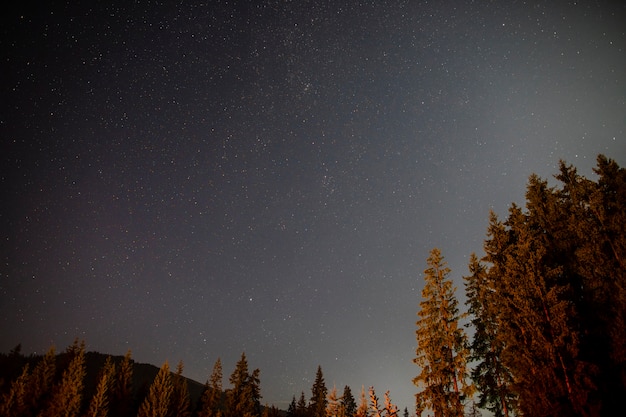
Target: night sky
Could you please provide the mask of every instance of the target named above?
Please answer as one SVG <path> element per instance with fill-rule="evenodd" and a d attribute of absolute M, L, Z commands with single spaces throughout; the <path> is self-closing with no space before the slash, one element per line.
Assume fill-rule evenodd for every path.
<path fill-rule="evenodd" d="M 186 376 L 204 383 L 219 356 L 224 366 L 224 386 L 244 350 L 251 369 L 260 368 L 262 402 L 286 408 L 293 395 L 310 394 L 318 364 L 322 367 L 327 387 L 349 385 L 357 399 L 362 385 L 375 387 L 380 397 L 387 389 L 398 406 L 414 410 L 415 328 L 428 252 L 435 246 L 442 250 L 464 302 L 462 279 L 471 252 L 481 254 L 490 209 L 505 218 L 510 202 L 524 203 L 525 183 L 532 172 L 550 179 L 562 158 L 591 178 L 596 155 L 602 153 L 626 167 L 626 9 L 617 2 L 550 2 L 268 1 L 122 2 L 117 6 L 47 2 L 35 8 L 19 2 L 1 18 L 0 183 L 0 351 L 7 352 L 20 342 L 24 353 L 42 353 L 53 344 L 61 351 L 77 337 L 86 341 L 88 350 L 121 355 L 131 348 L 134 360 L 160 365 L 184 360 Z"/>

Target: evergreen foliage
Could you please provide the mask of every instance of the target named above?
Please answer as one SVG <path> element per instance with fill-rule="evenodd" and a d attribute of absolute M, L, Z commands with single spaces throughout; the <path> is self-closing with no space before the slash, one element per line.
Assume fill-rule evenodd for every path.
<path fill-rule="evenodd" d="M 186 378 L 184 378 L 182 374 L 184 366 L 182 360 L 177 365 L 176 373 L 172 376 L 172 394 L 170 402 L 169 417 L 191 417 L 191 409 L 188 386 Z"/>
<path fill-rule="evenodd" d="M 129 349 L 117 367 L 111 389 L 111 407 L 110 405 L 111 414 L 120 417 L 128 417 L 131 415 L 133 407 L 133 365 L 131 357 L 131 352 Z"/>
<path fill-rule="evenodd" d="M 384 406 L 380 406 L 378 397 L 376 395 L 373 387 L 370 387 L 369 391 L 370 401 L 370 407 L 372 411 L 372 417 L 398 417 L 398 411 L 397 407 L 392 403 L 390 398 L 389 391 L 386 392 L 384 396 L 385 403 Z"/>
<path fill-rule="evenodd" d="M 110 389 L 113 383 L 115 371 L 115 366 L 110 357 L 108 357 L 102 369 L 100 377 L 97 384 L 96 391 L 90 402 L 89 408 L 84 417 L 107 417 L 109 410 L 109 397 Z"/>
<path fill-rule="evenodd" d="M 321 366 L 318 366 L 316 373 L 316 378 L 313 385 L 312 390 L 312 395 L 309 407 L 311 417 L 325 417 L 326 413 L 327 401 L 327 397 L 328 391 L 326 387 Z"/>
<path fill-rule="evenodd" d="M 200 417 L 221 417 L 222 413 L 221 409 L 222 387 L 222 381 L 223 377 L 221 360 L 219 357 L 214 364 L 212 373 L 209 380 L 207 380 L 200 402 L 201 406 L 198 415 Z"/>
<path fill-rule="evenodd" d="M 467 383 L 467 374 L 466 365 L 469 358 L 469 350 L 466 335 L 459 323 L 461 316 L 458 311 L 458 303 L 454 295 L 455 289 L 452 282 L 448 277 L 450 271 L 438 248 L 433 248 L 427 261 L 428 268 L 424 271 L 425 284 L 422 294 L 418 316 L 416 336 L 418 345 L 417 356 L 414 361 L 420 368 L 420 373 L 412 382 L 422 390 L 416 394 L 416 407 L 418 415 L 427 408 L 432 409 L 436 417 L 450 416 L 463 417 L 463 399 L 471 393 L 472 386 Z"/>
<path fill-rule="evenodd" d="M 351 391 L 350 387 L 346 385 L 344 388 L 343 394 L 341 398 L 341 403 L 346 417 L 354 417 L 357 409 L 357 405 Z"/>
<path fill-rule="evenodd" d="M 491 213 L 483 263 L 473 257 L 470 263 L 470 276 L 465 278 L 469 309 L 475 329 L 472 359 L 478 362 L 472 374 L 479 391 L 479 406 L 485 406 L 496 415 L 506 415 L 507 410 L 527 415 L 564 416 L 584 416 L 609 415 L 620 406 L 621 398 L 626 391 L 626 232 L 626 171 L 600 154 L 595 171 L 599 181 L 594 182 L 579 175 L 574 167 L 561 163 L 557 179 L 562 187 L 550 187 L 546 181 L 533 174 L 528 181 L 525 210 L 512 203 L 506 220 L 501 221 Z"/>
<path fill-rule="evenodd" d="M 85 349 L 84 342 L 80 343 L 76 340 L 73 345 L 68 348 L 67 355 L 70 360 L 68 367 L 63 373 L 62 379 L 54 388 L 50 399 L 47 405 L 40 414 L 41 417 L 74 417 L 78 416 L 81 405 L 85 372 Z"/>
<path fill-rule="evenodd" d="M 139 408 L 138 417 L 167 417 L 168 415 L 170 402 L 173 390 L 168 362 L 165 362 L 161 368 L 150 388 L 148 395 L 144 400 Z"/>
<path fill-rule="evenodd" d="M 256 369 L 250 374 L 248 371 L 248 365 L 245 353 L 242 353 L 241 357 L 237 364 L 235 369 L 229 380 L 233 387 L 227 393 L 227 415 L 234 417 L 245 417 L 260 416 L 261 412 L 260 399 L 260 384 L 259 375 L 260 371 Z"/>

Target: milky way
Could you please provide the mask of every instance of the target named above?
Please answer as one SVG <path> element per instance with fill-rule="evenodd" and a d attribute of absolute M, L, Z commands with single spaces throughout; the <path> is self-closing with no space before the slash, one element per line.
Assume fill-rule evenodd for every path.
<path fill-rule="evenodd" d="M 432 247 L 439 247 L 450 264 L 461 301 L 469 254 L 481 251 L 490 209 L 504 217 L 510 202 L 523 203 L 525 181 L 532 172 L 550 179 L 562 158 L 590 177 L 599 152 L 626 166 L 626 43 L 624 6 L 540 3 L 487 3 L 379 1 L 365 2 L 308 1 L 214 2 L 208 4 L 123 2 L 119 6 L 47 4 L 6 13 L 2 18 L 1 182 L 0 349 L 5 352 L 22 342 L 24 352 L 44 352 L 52 343 L 61 350 L 79 336 L 90 350 L 122 355 L 130 348 L 136 361 L 154 363 L 185 361 L 185 375 L 204 383 L 219 356 L 228 377 L 243 350 L 252 368 L 260 368 L 263 402 L 285 408 L 293 395 L 309 394 L 318 364 L 322 367 L 328 387 L 349 385 L 357 396 L 362 386 L 391 391 L 393 401 L 413 411 L 415 326 L 426 256 Z"/>

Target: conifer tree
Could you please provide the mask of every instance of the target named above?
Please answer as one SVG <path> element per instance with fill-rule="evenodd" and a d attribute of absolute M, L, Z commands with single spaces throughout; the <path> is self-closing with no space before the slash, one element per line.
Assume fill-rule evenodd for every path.
<path fill-rule="evenodd" d="M 328 391 L 325 384 L 321 367 L 319 365 L 316 374 L 316 378 L 313 385 L 312 390 L 312 395 L 309 407 L 311 417 L 325 417 L 326 410 L 327 404 L 327 395 Z"/>
<path fill-rule="evenodd" d="M 295 395 L 294 395 L 288 407 L 287 414 L 288 417 L 296 417 L 296 400 Z"/>
<path fill-rule="evenodd" d="M 182 374 L 184 365 L 181 359 L 177 366 L 176 372 L 173 376 L 172 381 L 172 395 L 170 400 L 169 415 L 171 417 L 189 417 L 191 414 L 189 392 L 186 378 Z"/>
<path fill-rule="evenodd" d="M 575 168 L 561 163 L 560 174 L 555 177 L 563 184 L 562 188 L 549 187 L 547 182 L 534 175 L 528 181 L 525 211 L 512 203 L 506 221 L 500 222 L 492 214 L 485 249 L 488 264 L 487 279 L 493 290 L 489 297 L 495 307 L 488 319 L 496 323 L 495 344 L 503 366 L 510 371 L 513 390 L 518 397 L 519 412 L 526 414 L 563 415 L 602 415 L 619 406 L 621 393 L 626 392 L 626 361 L 619 358 L 626 345 L 626 316 L 625 277 L 623 261 L 626 218 L 626 171 L 618 167 L 616 163 L 599 155 L 596 173 L 600 176 L 597 183 L 578 175 Z"/>
<path fill-rule="evenodd" d="M 343 394 L 341 398 L 341 403 L 346 417 L 354 417 L 357 409 L 356 403 L 350 388 L 347 384 L 344 388 Z"/>
<path fill-rule="evenodd" d="M 0 416 L 9 417 L 17 417 L 26 415 L 28 409 L 27 398 L 26 399 L 28 382 L 30 378 L 29 369 L 29 365 L 27 364 L 23 367 L 22 372 L 18 378 L 12 382 L 9 391 L 2 396 L 2 400 L 0 404 Z"/>
<path fill-rule="evenodd" d="M 296 411 L 296 415 L 299 417 L 305 417 L 309 416 L 309 409 L 306 400 L 304 392 L 301 392 L 301 395 L 297 403 Z"/>
<path fill-rule="evenodd" d="M 131 352 L 129 349 L 117 367 L 111 388 L 110 401 L 110 414 L 119 417 L 128 417 L 131 415 L 134 401 L 133 396 L 133 365 L 131 357 Z"/>
<path fill-rule="evenodd" d="M 340 400 L 338 397 L 336 386 L 333 386 L 329 393 L 327 397 L 326 417 L 344 417 L 340 409 Z"/>
<path fill-rule="evenodd" d="M 138 417 L 167 417 L 173 388 L 170 375 L 169 366 L 166 360 L 159 371 L 155 379 L 151 385 L 147 396 L 142 403 L 138 412 Z"/>
<path fill-rule="evenodd" d="M 384 396 L 385 402 L 384 406 L 379 405 L 379 400 L 375 393 L 374 388 L 370 387 L 369 391 L 370 399 L 370 407 L 372 411 L 372 417 L 398 417 L 398 411 L 397 407 L 392 403 L 390 398 L 389 391 L 386 392 Z"/>
<path fill-rule="evenodd" d="M 421 372 L 412 382 L 422 390 L 416 394 L 416 408 L 419 416 L 426 407 L 432 409 L 436 417 L 450 416 L 463 417 L 463 399 L 471 393 L 472 386 L 467 384 L 467 373 L 466 366 L 469 354 L 466 335 L 459 323 L 460 319 L 452 281 L 448 277 L 450 271 L 439 250 L 435 247 L 427 260 L 428 267 L 425 271 L 425 284 L 422 294 L 418 316 L 416 336 L 418 345 L 414 363 L 420 367 Z"/>
<path fill-rule="evenodd" d="M 56 358 L 55 349 L 52 345 L 41 360 L 36 365 L 27 383 L 26 392 L 27 409 L 28 409 L 27 415 L 34 414 L 37 410 L 41 409 L 45 398 L 49 395 L 52 390 L 54 378 L 56 370 Z"/>
<path fill-rule="evenodd" d="M 95 393 L 91 399 L 89 407 L 85 417 L 107 417 L 109 412 L 109 401 L 110 389 L 113 383 L 115 370 L 115 366 L 112 361 L 111 357 L 107 357 L 107 358 L 100 374 Z"/>
<path fill-rule="evenodd" d="M 199 412 L 199 417 L 220 417 L 222 413 L 221 411 L 222 393 L 222 381 L 223 377 L 221 360 L 219 357 L 214 364 L 210 379 L 206 382 L 204 391 L 201 397 L 201 408 Z"/>
<path fill-rule="evenodd" d="M 469 266 L 470 275 L 465 278 L 466 294 L 469 314 L 472 318 L 471 323 L 474 328 L 474 334 L 472 339 L 470 360 L 476 361 L 476 365 L 471 372 L 471 377 L 478 392 L 479 401 L 478 406 L 487 409 L 493 413 L 495 417 L 508 417 L 517 396 L 512 392 L 512 378 L 509 370 L 503 365 L 501 357 L 503 348 L 503 344 L 497 339 L 497 324 L 498 312 L 495 301 L 495 287 L 488 274 L 485 266 L 481 264 L 475 254 L 471 254 Z"/>
<path fill-rule="evenodd" d="M 366 397 L 365 390 L 364 386 L 362 386 L 360 395 L 360 399 L 358 407 L 355 414 L 356 417 L 368 417 L 369 415 L 369 408 L 368 403 Z"/>
<path fill-rule="evenodd" d="M 63 373 L 61 381 L 53 388 L 52 395 L 46 407 L 40 415 L 43 417 L 73 417 L 78 416 L 81 404 L 84 379 L 86 373 L 85 366 L 85 351 L 84 342 L 80 343 L 76 340 L 73 345 L 68 348 L 67 352 L 70 362 L 67 368 Z"/>
<path fill-rule="evenodd" d="M 248 365 L 245 353 L 243 353 L 235 368 L 229 380 L 233 387 L 227 393 L 227 415 L 234 417 L 259 416 L 261 412 L 260 402 L 259 377 L 259 369 L 254 370 L 251 375 L 248 371 Z"/>

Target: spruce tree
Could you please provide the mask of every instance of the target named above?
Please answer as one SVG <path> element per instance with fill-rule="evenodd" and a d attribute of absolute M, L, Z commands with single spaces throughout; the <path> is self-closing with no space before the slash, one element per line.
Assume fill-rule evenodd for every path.
<path fill-rule="evenodd" d="M 296 407 L 296 415 L 299 417 L 308 417 L 309 415 L 309 409 L 306 400 L 304 392 L 301 392 L 301 394 Z"/>
<path fill-rule="evenodd" d="M 66 353 L 70 361 L 68 367 L 63 373 L 61 381 L 54 387 L 51 397 L 47 405 L 40 415 L 43 417 L 74 417 L 78 416 L 80 410 L 83 392 L 84 378 L 86 373 L 85 366 L 85 355 L 84 342 L 80 343 L 76 340 L 73 345 L 69 347 Z"/>
<path fill-rule="evenodd" d="M 0 404 L 0 416 L 9 417 L 17 417 L 26 415 L 28 410 L 27 397 L 27 388 L 30 377 L 28 363 L 23 367 L 22 372 L 18 378 L 12 382 L 9 391 L 2 396 L 2 400 Z"/>
<path fill-rule="evenodd" d="M 107 417 L 109 413 L 109 401 L 110 389 L 114 381 L 115 367 L 112 361 L 111 357 L 107 357 L 104 365 L 101 371 L 96 388 L 96 391 L 90 401 L 90 404 L 85 417 Z"/>
<path fill-rule="evenodd" d="M 261 412 L 260 399 L 260 391 L 259 370 L 255 369 L 251 375 L 248 371 L 248 365 L 245 353 L 242 353 L 241 357 L 237 364 L 229 380 L 233 387 L 227 393 L 227 411 L 228 416 L 236 417 L 259 416 Z"/>
<path fill-rule="evenodd" d="M 133 396 L 133 362 L 131 358 L 131 351 L 128 350 L 122 361 L 118 364 L 112 384 L 110 398 L 110 414 L 119 417 L 127 417 L 132 416 L 134 399 Z"/>
<path fill-rule="evenodd" d="M 28 411 L 27 415 L 31 415 L 42 408 L 44 400 L 52 391 L 54 378 L 56 371 L 56 356 L 54 347 L 50 347 L 42 359 L 36 365 L 28 381 L 26 389 L 26 398 Z"/>
<path fill-rule="evenodd" d="M 151 385 L 147 396 L 142 403 L 138 412 L 138 417 L 168 417 L 170 401 L 173 389 L 168 363 L 166 361 L 159 371 L 155 379 Z"/>
<path fill-rule="evenodd" d="M 189 391 L 186 378 L 182 374 L 184 365 L 181 359 L 177 366 L 176 372 L 173 376 L 172 381 L 172 395 L 170 400 L 169 413 L 169 417 L 188 417 L 191 415 Z"/>
<path fill-rule="evenodd" d="M 385 403 L 384 406 L 379 405 L 379 400 L 375 393 L 374 388 L 370 387 L 369 391 L 370 399 L 370 408 L 372 412 L 372 417 L 398 417 L 398 411 L 397 406 L 392 403 L 390 398 L 389 391 L 386 392 L 384 396 Z"/>
<path fill-rule="evenodd" d="M 351 391 L 350 387 L 347 384 L 344 388 L 343 394 L 341 398 L 341 401 L 343 408 L 346 417 L 354 417 L 357 409 L 357 405 Z"/>
<path fill-rule="evenodd" d="M 220 417 L 222 414 L 221 410 L 222 396 L 222 381 L 223 377 L 221 360 L 219 357 L 214 364 L 211 376 L 209 380 L 207 380 L 200 402 L 201 405 L 198 417 Z"/>
<path fill-rule="evenodd" d="M 497 338 L 498 325 L 497 325 L 498 311 L 495 300 L 495 287 L 485 266 L 481 264 L 475 254 L 471 254 L 469 266 L 470 276 L 464 277 L 465 281 L 468 310 L 474 330 L 474 334 L 472 339 L 470 360 L 477 362 L 470 374 L 477 390 L 479 401 L 478 406 L 487 409 L 493 413 L 495 417 L 508 417 L 517 396 L 512 392 L 512 377 L 510 372 L 503 364 L 501 360 L 503 345 Z"/>
<path fill-rule="evenodd" d="M 327 395 L 328 391 L 325 384 L 321 367 L 319 365 L 316 374 L 316 378 L 312 387 L 312 395 L 309 407 L 311 417 L 325 417 L 326 410 L 327 404 Z"/>
<path fill-rule="evenodd" d="M 368 403 L 366 397 L 365 390 L 364 386 L 362 386 L 360 396 L 359 404 L 355 414 L 356 417 L 368 417 L 369 413 L 368 408 L 369 410 Z"/>
<path fill-rule="evenodd" d="M 340 405 L 340 400 L 338 396 L 336 386 L 333 386 L 329 393 L 327 397 L 327 403 L 325 417 L 344 417 L 340 409 L 341 403 Z"/>
<path fill-rule="evenodd" d="M 436 417 L 451 416 L 462 417 L 464 397 L 471 394 L 472 386 L 467 384 L 467 373 L 466 366 L 469 355 L 466 335 L 459 323 L 461 318 L 459 314 L 452 281 L 448 277 L 450 271 L 439 250 L 434 247 L 427 260 L 428 267 L 425 271 L 425 284 L 418 314 L 416 337 L 418 346 L 414 363 L 420 367 L 420 373 L 412 382 L 422 390 L 416 394 L 416 408 L 419 416 L 427 407 L 434 411 Z"/>

